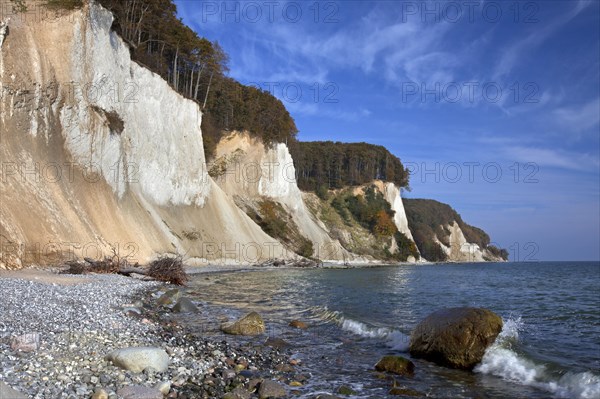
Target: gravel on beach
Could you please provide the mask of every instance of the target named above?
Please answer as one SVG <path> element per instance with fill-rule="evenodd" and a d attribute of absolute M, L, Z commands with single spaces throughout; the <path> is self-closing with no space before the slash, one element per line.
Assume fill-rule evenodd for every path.
<path fill-rule="evenodd" d="M 168 398 L 218 398 L 233 390 L 249 397 L 255 397 L 262 380 L 277 380 L 283 385 L 309 378 L 295 373 L 286 354 L 267 346 L 257 346 L 246 342 L 206 340 L 199 334 L 192 333 L 168 318 L 160 318 L 171 310 L 156 303 L 156 297 L 173 286 L 115 275 L 69 276 L 82 282 L 66 285 L 12 278 L 0 278 L 0 381 L 31 398 L 105 398 L 116 399 L 134 391 L 133 387 L 146 387 L 163 393 Z M 130 347 L 150 347 L 163 349 L 169 356 L 170 363 L 167 370 L 162 372 L 149 368 L 138 374 L 119 368 L 105 358 L 111 351 Z M 14 348 L 15 338 L 25 334 L 39 335 L 39 347 L 28 352 Z M 36 346 L 35 340 L 28 340 Z"/>

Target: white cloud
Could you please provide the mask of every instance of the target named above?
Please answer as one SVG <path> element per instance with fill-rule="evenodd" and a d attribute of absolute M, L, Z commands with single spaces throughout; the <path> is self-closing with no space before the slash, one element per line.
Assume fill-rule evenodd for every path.
<path fill-rule="evenodd" d="M 537 147 L 509 146 L 504 149 L 507 158 L 512 159 L 518 162 L 527 163 L 534 163 L 541 167 L 553 167 L 566 169 L 570 170 L 581 171 L 597 172 L 600 166 L 600 162 L 597 156 L 584 153 L 578 153 Z"/>
<path fill-rule="evenodd" d="M 554 111 L 554 115 L 558 123 L 565 128 L 570 130 L 573 132 L 581 132 L 592 128 L 596 126 L 600 123 L 600 97 L 581 106 L 560 108 Z"/>

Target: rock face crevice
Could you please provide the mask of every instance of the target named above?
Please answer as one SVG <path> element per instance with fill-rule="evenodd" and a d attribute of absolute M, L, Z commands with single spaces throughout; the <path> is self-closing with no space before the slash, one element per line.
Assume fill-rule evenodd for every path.
<path fill-rule="evenodd" d="M 0 132 L 2 168 L 0 213 L 1 263 L 4 267 L 58 262 L 66 258 L 109 256 L 114 249 L 131 260 L 144 262 L 161 253 L 176 252 L 202 263 L 251 263 L 275 257 L 290 257 L 277 242 L 262 231 L 209 177 L 204 156 L 201 126 L 202 114 L 197 104 L 180 96 L 159 76 L 132 61 L 127 46 L 111 29 L 114 16 L 99 5 L 91 4 L 53 21 L 18 20 L 3 26 L 0 66 Z M 10 28 L 10 40 L 3 39 Z"/>

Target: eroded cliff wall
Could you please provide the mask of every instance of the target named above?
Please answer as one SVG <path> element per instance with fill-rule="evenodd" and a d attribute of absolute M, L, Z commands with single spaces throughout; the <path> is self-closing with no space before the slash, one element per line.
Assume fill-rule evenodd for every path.
<path fill-rule="evenodd" d="M 144 262 L 161 253 L 178 253 L 202 262 L 253 262 L 270 258 L 288 256 L 273 238 L 264 233 L 214 182 L 207 173 L 200 128 L 202 115 L 197 104 L 180 96 L 160 77 L 132 61 L 126 44 L 111 29 L 113 15 L 99 6 L 91 5 L 50 20 L 31 18 L 12 18 L 3 29 L 0 63 L 1 96 L 0 103 L 0 129 L 2 172 L 0 184 L 0 215 L 1 261 L 5 267 L 33 263 L 53 263 L 66 257 L 97 257 L 111 254 L 113 249 L 135 261 Z"/>

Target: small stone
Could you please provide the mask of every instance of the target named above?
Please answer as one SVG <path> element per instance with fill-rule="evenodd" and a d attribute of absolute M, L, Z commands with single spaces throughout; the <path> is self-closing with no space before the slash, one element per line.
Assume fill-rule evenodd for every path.
<path fill-rule="evenodd" d="M 166 381 L 164 382 L 159 382 L 159 383 L 155 385 L 155 389 L 159 390 L 163 395 L 168 395 L 171 389 L 171 383 L 170 381 Z"/>
<path fill-rule="evenodd" d="M 300 387 L 304 385 L 301 382 L 297 381 L 291 381 L 289 385 L 293 387 Z"/>
<path fill-rule="evenodd" d="M 175 302 L 181 297 L 181 293 L 180 290 L 176 289 L 172 289 L 164 293 L 156 302 L 160 305 L 169 305 Z"/>
<path fill-rule="evenodd" d="M 224 370 L 221 374 L 222 378 L 225 379 L 231 379 L 235 378 L 236 374 L 234 370 Z"/>
<path fill-rule="evenodd" d="M 38 350 L 40 346 L 40 333 L 30 333 L 19 336 L 13 337 L 11 341 L 11 348 L 13 351 L 32 352 Z"/>
<path fill-rule="evenodd" d="M 390 395 L 398 395 L 414 397 L 423 397 L 426 396 L 422 393 L 418 391 L 409 388 L 403 387 L 393 387 L 389 392 Z"/>
<path fill-rule="evenodd" d="M 230 392 L 225 394 L 222 399 L 250 399 L 251 397 L 251 393 L 247 390 L 242 387 L 236 387 L 235 389 Z"/>
<path fill-rule="evenodd" d="M 414 365 L 411 361 L 400 356 L 383 356 L 375 366 L 376 371 L 388 372 L 399 375 L 410 376 L 414 375 Z"/>
<path fill-rule="evenodd" d="M 194 313 L 199 311 L 198 307 L 189 299 L 184 297 L 183 297 L 179 299 L 175 305 L 172 310 L 175 312 L 180 313 Z"/>
<path fill-rule="evenodd" d="M 275 370 L 277 371 L 284 372 L 293 372 L 294 370 L 294 369 L 291 365 L 287 364 L 279 364 L 275 366 Z"/>
<path fill-rule="evenodd" d="M 246 366 L 243 364 L 236 364 L 234 368 L 236 372 L 240 372 L 246 369 Z"/>
<path fill-rule="evenodd" d="M 301 329 L 307 329 L 308 327 L 308 325 L 304 322 L 298 320 L 294 320 L 289 323 L 289 326 L 294 328 Z"/>
<path fill-rule="evenodd" d="M 226 323 L 221 326 L 221 330 L 227 334 L 236 335 L 245 335 L 249 336 L 258 335 L 264 333 L 266 329 L 265 324 L 262 318 L 259 314 L 255 312 L 251 312 L 243 317 L 237 321 L 232 323 Z"/>
<path fill-rule="evenodd" d="M 124 399 L 163 399 L 163 393 L 159 390 L 155 388 L 151 388 L 142 386 L 130 386 L 119 389 L 116 394 L 120 396 Z"/>
<path fill-rule="evenodd" d="M 99 388 L 101 389 L 96 389 L 94 393 L 91 398 L 92 399 L 108 399 L 109 397 L 108 393 L 103 389 Z"/>
<path fill-rule="evenodd" d="M 280 338 L 274 338 L 270 337 L 265 341 L 264 345 L 272 347 L 276 349 L 282 349 L 290 346 L 290 344 L 286 341 Z"/>
<path fill-rule="evenodd" d="M 268 380 L 264 380 L 260 385 L 258 392 L 259 399 L 276 398 L 283 398 L 287 396 L 285 389 L 280 383 L 274 381 Z"/>
<path fill-rule="evenodd" d="M 354 395 L 355 393 L 350 387 L 343 385 L 339 387 L 337 393 L 345 396 Z"/>
<path fill-rule="evenodd" d="M 106 358 L 106 360 L 110 360 L 117 366 L 135 373 L 141 373 L 145 368 L 151 367 L 160 372 L 165 372 L 169 366 L 170 360 L 168 355 L 163 349 L 150 347 L 133 347 L 129 348 L 121 349 L 111 352 Z"/>

